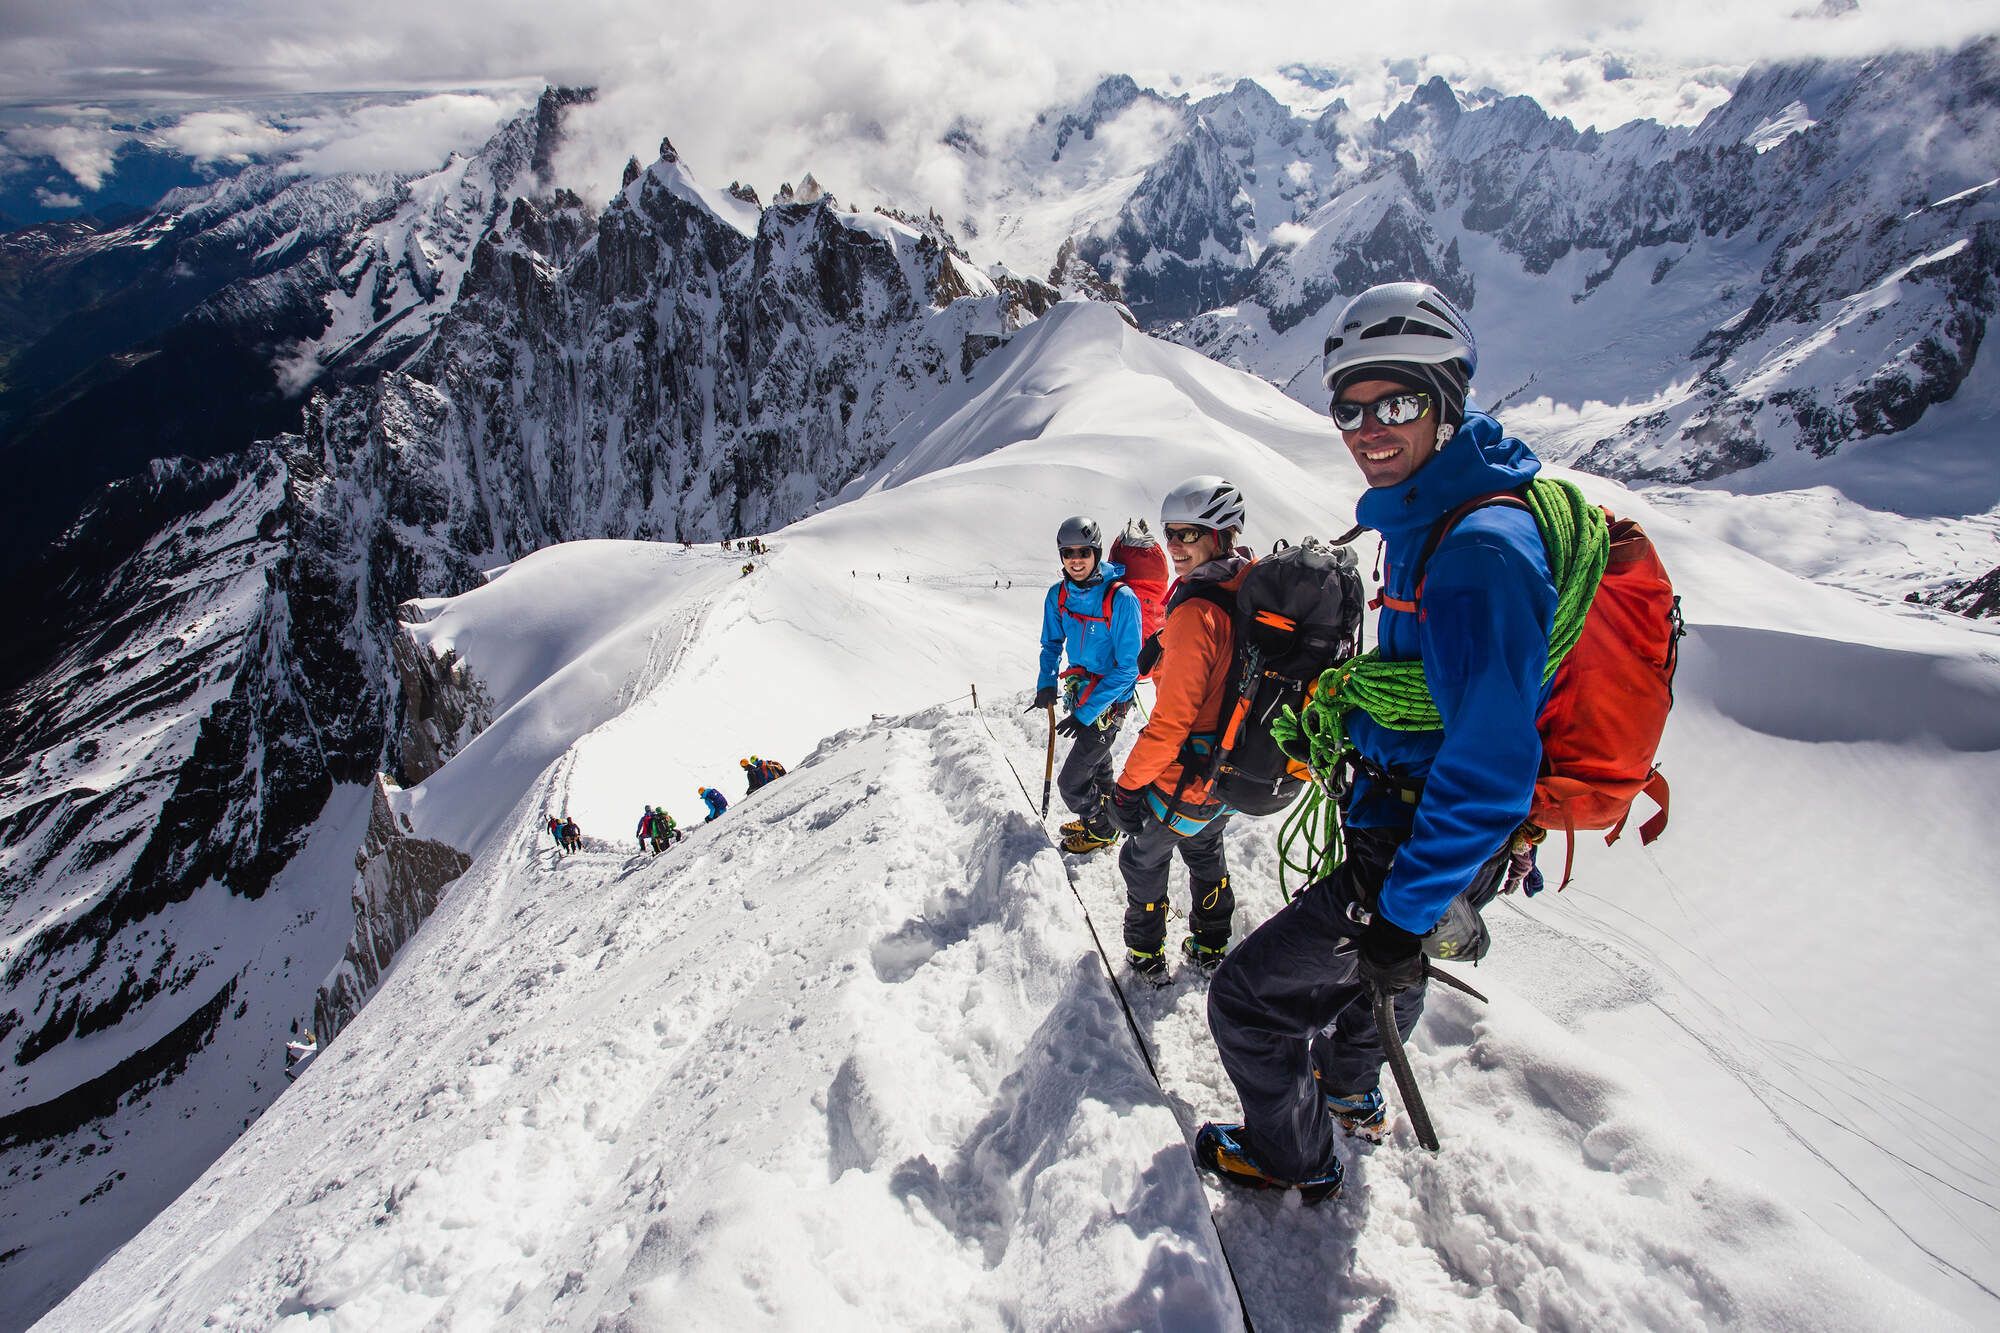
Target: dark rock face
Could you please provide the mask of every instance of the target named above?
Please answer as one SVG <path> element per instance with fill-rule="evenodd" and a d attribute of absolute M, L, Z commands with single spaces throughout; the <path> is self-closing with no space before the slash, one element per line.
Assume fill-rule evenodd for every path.
<path fill-rule="evenodd" d="M 398 634 L 391 641 L 399 688 L 400 713 L 397 738 L 404 779 L 415 784 L 442 768 L 444 764 L 493 721 L 493 701 L 467 665 L 449 651 L 440 656 L 416 644 L 409 636 Z"/>
<path fill-rule="evenodd" d="M 341 963 L 321 987 L 313 1004 L 313 1030 L 320 1046 L 328 1044 L 360 1010 L 399 951 L 434 910 L 443 890 L 470 866 L 470 857 L 444 843 L 412 837 L 397 826 L 382 782 L 378 779 L 372 795 L 371 812 L 363 845 L 355 859 L 356 877 L 352 897 L 353 934 Z"/>
<path fill-rule="evenodd" d="M 2000 618 L 2000 566 L 1991 571 L 1956 588 L 1938 600 L 1937 604 L 1959 614 L 1974 618 Z"/>
<path fill-rule="evenodd" d="M 278 167 L 252 167 L 216 188 L 174 191 L 154 213 L 115 229 L 55 223 L 0 247 L 0 327 L 0 462 L 38 475 L 43 487 L 30 503 L 14 491 L 0 496 L 0 567 L 14 572 L 67 524 L 102 486 L 163 457 L 218 458 L 299 426 L 306 389 L 313 384 L 366 384 L 416 351 L 448 304 L 464 253 L 512 192 L 544 173 L 562 109 L 589 94 L 550 89 L 534 112 L 498 133 L 471 163 L 456 158 L 430 177 L 303 177 Z M 343 337 L 332 327 L 345 307 L 356 311 L 362 336 Z"/>

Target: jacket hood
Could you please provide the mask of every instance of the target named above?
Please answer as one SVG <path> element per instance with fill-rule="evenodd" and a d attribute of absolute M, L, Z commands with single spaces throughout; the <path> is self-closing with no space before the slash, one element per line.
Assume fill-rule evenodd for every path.
<path fill-rule="evenodd" d="M 1411 476 L 1393 486 L 1368 489 L 1356 504 L 1356 519 L 1369 529 L 1384 533 L 1428 528 L 1464 501 L 1487 492 L 1515 489 L 1529 482 L 1540 470 L 1540 461 L 1524 442 L 1506 434 L 1496 419 L 1480 412 L 1471 412 L 1454 436 Z"/>

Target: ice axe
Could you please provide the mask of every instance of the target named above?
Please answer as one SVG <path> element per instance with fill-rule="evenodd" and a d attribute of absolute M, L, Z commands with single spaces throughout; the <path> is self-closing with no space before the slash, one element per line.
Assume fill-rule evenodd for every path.
<path fill-rule="evenodd" d="M 1412 1071 L 1396 1020 L 1392 995 L 1386 988 L 1374 987 L 1374 1010 L 1378 1031 L 1402 1101 L 1420 1145 L 1432 1152 L 1438 1151 L 1440 1145 Z"/>
<path fill-rule="evenodd" d="M 1047 705 L 1048 735 L 1044 782 L 1041 805 L 1041 817 L 1044 821 L 1048 816 L 1050 803 L 1055 747 L 1055 709 L 1053 704 Z"/>
<path fill-rule="evenodd" d="M 1374 1010 L 1378 1031 L 1402 1101 L 1421 1147 L 1433 1152 L 1438 1152 L 1440 1145 L 1411 1068 L 1395 1016 L 1392 994 L 1379 986 L 1374 989 Z M 1460 979 L 1436 967 L 1434 963 L 1425 959 L 1425 975 L 1484 1003 L 1488 998 Z"/>

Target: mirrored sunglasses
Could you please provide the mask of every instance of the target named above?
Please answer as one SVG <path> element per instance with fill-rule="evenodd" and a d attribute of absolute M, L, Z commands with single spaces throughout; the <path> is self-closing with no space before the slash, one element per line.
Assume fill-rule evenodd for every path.
<path fill-rule="evenodd" d="M 1365 413 L 1371 412 L 1378 422 L 1386 426 L 1395 426 L 1417 421 L 1431 409 L 1432 399 L 1427 393 L 1412 391 L 1386 396 L 1368 403 L 1337 400 L 1331 403 L 1329 411 L 1335 426 L 1342 431 L 1354 431 L 1362 426 Z"/>
<path fill-rule="evenodd" d="M 1166 525 L 1161 529 L 1165 540 L 1171 543 L 1182 545 L 1190 545 L 1199 541 L 1210 533 L 1210 529 L 1197 526 L 1186 526 Z"/>

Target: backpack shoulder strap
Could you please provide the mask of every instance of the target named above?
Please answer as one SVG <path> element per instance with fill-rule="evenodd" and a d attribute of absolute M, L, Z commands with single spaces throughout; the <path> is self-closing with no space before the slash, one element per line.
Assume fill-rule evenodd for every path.
<path fill-rule="evenodd" d="M 1100 613 L 1094 614 L 1071 610 L 1068 605 L 1067 591 L 1070 584 L 1066 577 L 1059 585 L 1058 598 L 1059 613 L 1082 620 L 1100 621 L 1108 624 L 1111 619 L 1113 598 L 1120 589 L 1129 590 L 1123 577 L 1106 581 L 1100 603 Z"/>
<path fill-rule="evenodd" d="M 1479 495 L 1465 501 L 1442 518 L 1429 535 L 1419 557 L 1419 588 L 1423 577 L 1422 572 L 1445 538 L 1458 523 L 1478 509 L 1495 505 L 1514 508 L 1533 513 L 1518 490 L 1502 490 Z"/>
<path fill-rule="evenodd" d="M 1463 502 L 1445 515 L 1434 525 L 1419 554 L 1417 563 L 1418 575 L 1412 599 L 1407 601 L 1390 596 L 1386 591 L 1379 593 L 1373 604 L 1408 613 L 1420 613 L 1428 563 L 1449 533 L 1466 517 L 1480 508 L 1498 505 L 1534 513 L 1518 490 L 1499 490 L 1474 496 Z"/>

